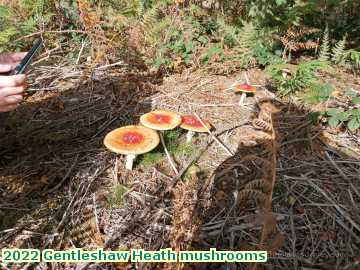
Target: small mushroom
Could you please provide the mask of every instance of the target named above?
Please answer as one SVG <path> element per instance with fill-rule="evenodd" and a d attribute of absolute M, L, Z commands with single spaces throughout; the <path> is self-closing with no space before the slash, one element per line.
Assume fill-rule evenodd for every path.
<path fill-rule="evenodd" d="M 160 131 L 160 136 L 161 142 L 163 146 L 167 157 L 175 173 L 178 174 L 178 171 L 172 158 L 166 147 L 164 140 L 162 131 L 167 130 L 171 130 L 180 125 L 182 120 L 180 115 L 174 112 L 167 111 L 161 110 L 156 110 L 141 116 L 140 119 L 141 124 L 145 126 L 146 127 Z"/>
<path fill-rule="evenodd" d="M 237 84 L 233 86 L 234 91 L 237 93 L 239 92 L 242 93 L 239 103 L 240 107 L 244 103 L 246 96 L 247 93 L 252 93 L 252 94 L 256 92 L 256 87 L 253 86 L 248 84 Z"/>
<path fill-rule="evenodd" d="M 185 115 L 183 116 L 182 117 L 182 125 L 181 123 L 180 127 L 188 131 L 186 135 L 186 142 L 189 143 L 192 139 L 196 132 L 203 133 L 208 131 L 208 129 L 211 129 L 211 126 L 209 122 L 202 120 L 206 126 L 205 128 L 203 125 L 198 119 L 195 115 Z"/>
<path fill-rule="evenodd" d="M 120 154 L 126 155 L 126 169 L 132 170 L 134 161 L 138 155 L 146 153 L 151 151 L 158 146 L 160 140 L 159 136 L 157 132 L 149 128 L 141 126 L 125 126 L 112 131 L 106 135 L 104 141 L 104 145 L 111 151 Z"/>

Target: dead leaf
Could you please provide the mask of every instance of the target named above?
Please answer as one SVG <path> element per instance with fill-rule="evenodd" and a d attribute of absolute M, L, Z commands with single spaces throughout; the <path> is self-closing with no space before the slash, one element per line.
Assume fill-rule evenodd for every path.
<path fill-rule="evenodd" d="M 48 201 L 48 208 L 51 209 L 56 209 L 57 205 L 56 201 Z"/>
<path fill-rule="evenodd" d="M 330 193 L 335 191 L 336 189 L 333 184 L 328 182 L 329 183 L 324 183 L 322 186 L 325 191 L 330 192 Z"/>
<path fill-rule="evenodd" d="M 42 177 L 41 175 L 40 182 L 44 184 L 48 184 L 49 177 L 45 175 L 43 175 Z"/>
<path fill-rule="evenodd" d="M 295 210 L 298 214 L 304 214 L 305 212 L 305 208 L 303 207 L 296 207 Z"/>
<path fill-rule="evenodd" d="M 226 193 L 220 190 L 216 192 L 215 196 L 216 200 L 223 200 L 227 198 L 227 197 Z"/>
<path fill-rule="evenodd" d="M 324 241 L 336 240 L 336 232 L 332 231 L 327 231 L 329 232 L 321 232 L 320 234 L 320 238 L 323 242 Z"/>

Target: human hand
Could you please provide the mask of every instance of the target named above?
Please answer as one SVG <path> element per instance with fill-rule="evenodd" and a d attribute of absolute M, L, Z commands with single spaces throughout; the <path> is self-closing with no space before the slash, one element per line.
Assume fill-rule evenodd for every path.
<path fill-rule="evenodd" d="M 1 76 L 1 73 L 6 73 L 12 71 L 19 63 L 25 55 L 25 53 L 10 53 L 6 54 L 0 54 L 0 112 L 7 112 L 16 109 L 23 98 L 23 93 L 26 88 L 26 75 Z"/>
<path fill-rule="evenodd" d="M 0 54 L 0 73 L 8 72 L 14 69 L 20 62 L 24 57 L 25 57 L 26 53 L 6 53 Z"/>

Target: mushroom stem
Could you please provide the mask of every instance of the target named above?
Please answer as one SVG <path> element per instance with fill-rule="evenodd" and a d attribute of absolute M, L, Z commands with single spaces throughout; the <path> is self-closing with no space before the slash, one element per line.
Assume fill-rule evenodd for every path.
<path fill-rule="evenodd" d="M 136 159 L 137 155 L 131 154 L 130 154 L 126 156 L 126 169 L 131 170 L 132 170 L 134 161 Z"/>
<path fill-rule="evenodd" d="M 175 165 L 175 163 L 172 158 L 165 144 L 165 142 L 163 136 L 163 132 L 161 131 L 159 132 L 160 136 L 161 142 L 163 146 L 165 152 L 168 160 L 172 168 L 177 175 L 179 173 Z"/>
<path fill-rule="evenodd" d="M 190 143 L 192 139 L 195 134 L 195 133 L 196 132 L 192 131 L 189 130 L 186 135 L 186 143 Z"/>
<path fill-rule="evenodd" d="M 250 82 L 246 71 L 244 74 L 245 79 L 247 84 L 250 85 Z"/>
<path fill-rule="evenodd" d="M 246 93 L 242 93 L 239 103 L 240 106 L 242 106 L 244 102 L 246 97 Z"/>

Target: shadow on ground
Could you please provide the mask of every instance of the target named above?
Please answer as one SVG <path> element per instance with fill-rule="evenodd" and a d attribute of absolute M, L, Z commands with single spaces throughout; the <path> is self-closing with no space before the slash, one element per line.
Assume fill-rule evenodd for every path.
<path fill-rule="evenodd" d="M 209 178 L 199 176 L 187 181 L 183 178 L 168 194 L 160 192 L 174 185 L 172 178 L 155 171 L 142 178 L 117 170 L 123 182 L 130 178 L 132 184 L 126 204 L 111 210 L 110 216 L 102 215 L 96 231 L 104 235 L 102 220 L 112 223 L 115 233 L 105 232 L 106 236 L 114 236 L 113 242 L 108 247 L 115 250 L 125 243 L 125 248 L 138 247 L 155 250 L 168 247 L 187 249 L 208 249 L 214 247 L 225 250 L 238 250 L 263 249 L 271 251 L 272 259 L 261 267 L 268 269 L 354 269 L 359 250 L 360 214 L 359 178 L 360 162 L 345 145 L 351 146 L 355 143 L 351 137 L 341 132 L 343 146 L 338 147 L 330 141 L 331 134 L 339 131 L 326 129 L 320 122 L 309 119 L 307 111 L 291 103 L 274 102 L 268 109 L 275 108 L 273 120 L 276 139 L 273 144 L 267 115 L 258 110 L 254 117 L 261 119 L 254 126 L 245 125 L 236 128 L 242 136 L 235 154 L 217 166 Z M 58 248 L 81 247 L 86 246 L 72 238 L 64 240 L 63 236 L 50 233 L 65 231 L 60 229 L 68 220 L 75 221 L 83 214 L 83 208 L 90 207 L 93 215 L 93 196 L 99 187 L 103 173 L 116 163 L 115 156 L 104 151 L 102 140 L 105 132 L 121 125 L 137 123 L 140 115 L 152 109 L 149 101 L 156 91 L 154 86 L 162 81 L 162 73 L 121 74 L 110 79 L 90 81 L 77 88 L 33 104 L 28 104 L 10 117 L 6 131 L 1 134 L 0 153 L 2 157 L 0 164 L 0 234 L 1 240 L 5 242 L 12 237 L 22 245 Z M 224 264 L 204 264 L 198 265 L 186 265 L 183 269 L 249 269 L 248 265 L 234 263 Z M 32 221 L 32 227 L 25 230 L 23 220 L 29 212 L 35 212 L 40 228 Z M 264 197 L 272 195 L 272 211 L 264 213 Z M 141 269 L 164 269 L 163 265 L 147 265 Z M 36 243 L 37 234 L 33 232 L 49 233 L 41 236 L 42 244 Z M 271 186 L 274 172 L 276 181 L 273 190 Z M 103 269 L 100 265 L 94 264 L 91 269 Z M 101 238 L 96 246 L 105 246 Z M 175 269 L 173 265 L 166 265 L 167 269 Z M 271 150 L 276 152 L 275 160 Z"/>
<path fill-rule="evenodd" d="M 140 115 L 151 110 L 151 103 L 146 99 L 155 93 L 155 85 L 162 82 L 163 74 L 159 72 L 130 72 L 120 73 L 115 76 L 104 76 L 100 79 L 91 79 L 77 87 L 70 90 L 48 95 L 35 102 L 27 102 L 17 111 L 10 114 L 0 133 L 0 232 L 15 227 L 21 227 L 21 218 L 29 212 L 51 210 L 51 203 L 60 199 L 59 193 L 67 192 L 71 195 L 73 186 L 68 184 L 69 179 L 75 178 L 80 169 L 84 169 L 98 167 L 103 169 L 107 159 L 112 158 L 112 154 L 104 154 L 104 148 L 102 142 L 105 133 L 114 128 L 127 124 L 136 124 Z M 61 218 L 60 213 L 54 213 L 55 225 Z M 63 185 L 69 186 L 64 190 Z"/>
<path fill-rule="evenodd" d="M 216 248 L 222 250 L 266 250 L 271 252 L 271 259 L 257 269 L 355 269 L 360 251 L 359 247 L 360 219 L 359 207 L 360 203 L 360 160 L 353 155 L 351 145 L 359 145 L 348 135 L 325 127 L 319 122 L 311 118 L 309 112 L 291 103 L 272 103 L 281 111 L 272 115 L 276 138 L 276 143 L 273 147 L 266 115 L 262 109 L 253 117 L 257 119 L 254 130 L 243 130 L 244 136 L 235 155 L 222 163 L 214 172 L 211 183 L 204 195 L 203 209 L 198 209 L 200 230 L 191 246 L 195 249 L 203 249 Z M 201 269 L 249 269 L 255 266 L 236 263 L 212 263 L 202 265 Z M 266 211 L 263 196 L 270 195 L 272 176 L 275 171 L 276 177 L 272 197 L 272 212 Z M 330 139 L 332 133 L 342 137 L 343 147 L 335 145 Z M 276 150 L 276 160 L 273 159 L 272 150 Z M 188 269 L 200 269 L 197 264 Z"/>

